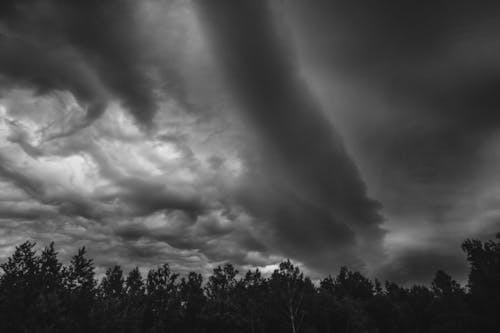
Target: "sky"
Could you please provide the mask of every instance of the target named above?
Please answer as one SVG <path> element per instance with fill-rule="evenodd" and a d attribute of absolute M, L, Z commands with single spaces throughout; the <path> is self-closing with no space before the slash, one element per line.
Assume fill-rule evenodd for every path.
<path fill-rule="evenodd" d="M 464 283 L 468 269 L 460 244 L 465 238 L 492 239 L 500 227 L 500 112 L 500 31 L 500 6 L 493 1 L 371 1 L 177 0 L 5 0 L 0 3 L 0 260 L 6 259 L 21 242 L 32 239 L 42 246 L 54 241 L 63 261 L 85 245 L 99 270 L 112 265 L 147 268 L 167 262 L 178 272 L 208 272 L 220 263 L 231 262 L 241 270 L 257 267 L 268 273 L 280 262 L 288 257 L 314 278 L 337 273 L 342 264 L 371 276 L 403 283 L 428 283 L 437 269 L 442 269 Z"/>

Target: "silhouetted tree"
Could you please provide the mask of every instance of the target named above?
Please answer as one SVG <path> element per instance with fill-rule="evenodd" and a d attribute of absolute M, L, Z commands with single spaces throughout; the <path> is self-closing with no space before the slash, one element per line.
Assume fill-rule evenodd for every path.
<path fill-rule="evenodd" d="M 107 332 L 122 332 L 125 320 L 124 316 L 125 312 L 125 302 L 124 283 L 123 272 L 120 266 L 115 266 L 107 269 L 105 275 L 102 279 L 98 289 L 99 312 L 94 314 L 96 317 L 100 317 L 101 324 L 99 325 L 102 331 Z"/>
<path fill-rule="evenodd" d="M 206 315 L 211 329 L 218 331 L 234 331 L 237 325 L 236 310 L 237 303 L 234 300 L 235 293 L 234 292 L 237 285 L 236 275 L 239 273 L 232 264 L 225 264 L 223 267 L 219 266 L 214 269 L 212 274 L 208 279 L 205 289 L 207 297 L 207 310 Z"/>
<path fill-rule="evenodd" d="M 462 249 L 466 252 L 470 267 L 468 286 L 470 290 L 470 298 L 474 316 L 476 317 L 475 324 L 482 332 L 495 331 L 500 327 L 500 316 L 498 316 L 498 310 L 500 306 L 500 233 L 498 233 L 495 240 L 488 241 L 484 243 L 478 240 L 467 239 L 462 245 Z"/>
<path fill-rule="evenodd" d="M 140 332 L 143 326 L 142 321 L 144 314 L 145 292 L 145 285 L 141 274 L 138 267 L 136 267 L 130 271 L 125 282 L 125 298 L 124 321 L 125 328 L 123 332 L 131 333 L 136 332 Z"/>
<path fill-rule="evenodd" d="M 200 322 L 202 317 L 202 313 L 205 306 L 206 302 L 202 287 L 203 279 L 201 275 L 193 272 L 190 272 L 186 278 L 182 278 L 180 283 L 179 290 L 181 302 L 181 315 L 183 319 L 182 328 L 184 332 L 197 332 L 201 331 Z"/>
<path fill-rule="evenodd" d="M 41 284 L 38 278 L 40 266 L 39 258 L 37 258 L 34 248 L 36 244 L 28 241 L 18 246 L 12 256 L 8 258 L 6 262 L 0 265 L 3 272 L 0 281 L 1 286 L 0 309 L 2 315 L 1 324 L 4 332 L 19 332 L 28 331 L 36 329 L 36 321 L 31 314 L 34 306 L 34 300 L 38 299 L 40 292 Z"/>
<path fill-rule="evenodd" d="M 146 304 L 144 322 L 146 328 L 151 328 L 154 332 L 172 329 L 179 318 L 177 316 L 180 306 L 180 300 L 178 296 L 178 287 L 177 280 L 180 275 L 172 273 L 168 264 L 163 264 L 155 269 L 151 269 L 148 273 L 146 280 Z"/>
<path fill-rule="evenodd" d="M 242 280 L 241 287 L 242 287 L 241 292 L 238 296 L 238 301 L 240 310 L 243 316 L 242 316 L 244 331 L 250 333 L 263 332 L 265 328 L 263 320 L 265 315 L 264 313 L 268 300 L 266 299 L 268 294 L 268 285 L 260 272 L 257 268 L 256 270 L 247 272 Z"/>
<path fill-rule="evenodd" d="M 273 298 L 276 302 L 276 308 L 277 314 L 281 314 L 283 318 L 283 322 L 289 327 L 289 332 L 294 333 L 301 332 L 303 324 L 306 318 L 307 310 L 306 306 L 308 301 L 308 297 L 315 291 L 309 278 L 305 279 L 303 274 L 298 267 L 294 265 L 288 260 L 279 264 L 279 268 L 273 272 L 270 280 L 271 292 Z"/>
<path fill-rule="evenodd" d="M 97 282 L 95 279 L 93 260 L 86 258 L 86 249 L 83 247 L 78 250 L 77 254 L 73 256 L 68 267 L 64 271 L 64 280 L 66 291 L 65 305 L 68 311 L 67 315 L 68 325 L 73 332 L 87 332 L 93 329 L 90 316 L 93 308 L 96 295 L 96 288 Z"/>
<path fill-rule="evenodd" d="M 341 267 L 340 271 L 338 275 L 335 280 L 334 287 L 336 295 L 340 297 L 351 297 L 349 298 L 364 300 L 372 297 L 374 292 L 373 287 L 374 289 L 373 283 L 368 279 L 358 272 L 354 272 L 350 271 L 347 267 Z"/>
<path fill-rule="evenodd" d="M 63 284 L 63 275 L 62 264 L 58 261 L 57 254 L 54 247 L 53 241 L 48 247 L 44 248 L 39 259 L 39 287 L 40 293 L 35 303 L 37 308 L 34 313 L 38 314 L 37 325 L 37 331 L 42 332 L 55 332 L 62 328 L 62 323 L 60 320 L 64 315 L 64 308 L 62 303 L 62 299 L 64 291 Z"/>
<path fill-rule="evenodd" d="M 125 284 L 126 282 L 126 294 L 129 296 L 143 296 L 145 291 L 145 287 L 143 279 L 138 267 L 135 267 L 134 269 L 130 271 L 128 275 Z"/>
<path fill-rule="evenodd" d="M 434 333 L 469 332 L 474 332 L 471 329 L 471 317 L 468 313 L 465 290 L 460 285 L 457 281 L 453 280 L 451 276 L 440 270 L 436 274 L 431 284 L 434 298 L 430 308 L 434 316 L 430 332 Z"/>

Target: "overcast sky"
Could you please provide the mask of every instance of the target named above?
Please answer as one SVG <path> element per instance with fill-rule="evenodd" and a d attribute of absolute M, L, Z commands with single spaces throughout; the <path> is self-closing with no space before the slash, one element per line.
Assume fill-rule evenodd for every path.
<path fill-rule="evenodd" d="M 176 270 L 205 272 L 228 260 L 243 269 L 255 266 L 269 272 L 284 258 L 290 258 L 314 278 L 336 273 L 342 264 L 372 276 L 402 282 L 429 282 L 436 269 L 443 269 L 463 282 L 468 268 L 459 244 L 466 238 L 491 239 L 500 228 L 500 85 L 500 7 L 493 1 L 373 1 L 157 0 L 3 0 L 0 4 L 0 259 L 6 258 L 18 244 L 30 238 L 42 245 L 54 240 L 63 260 L 85 245 L 99 267 L 119 264 L 128 269 L 136 265 L 144 268 L 167 262 Z"/>

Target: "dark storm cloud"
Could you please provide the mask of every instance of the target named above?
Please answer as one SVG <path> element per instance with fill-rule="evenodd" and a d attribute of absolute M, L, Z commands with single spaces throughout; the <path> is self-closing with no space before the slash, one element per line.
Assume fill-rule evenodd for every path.
<path fill-rule="evenodd" d="M 497 19 L 500 14 L 500 6 L 494 1 L 481 2 L 440 0 L 431 2 L 412 2 L 386 1 L 382 3 L 360 2 L 316 1 L 312 3 L 295 2 L 297 14 L 304 30 L 303 41 L 307 48 L 306 54 L 311 62 L 334 75 L 355 78 L 360 84 L 358 93 L 362 94 L 366 85 L 384 97 L 392 107 L 383 128 L 364 128 L 369 133 L 358 133 L 358 138 L 363 136 L 373 152 L 384 155 L 384 164 L 392 174 L 395 170 L 403 170 L 409 177 L 418 182 L 442 182 L 455 184 L 474 172 L 480 146 L 500 125 L 499 107 L 500 67 L 496 59 L 500 53 L 500 28 Z M 359 100 L 357 108 L 365 108 L 358 114 L 378 112 Z"/>
<path fill-rule="evenodd" d="M 381 238 L 382 232 L 379 226 L 381 222 L 377 203 L 366 196 L 365 186 L 360 178 L 356 167 L 345 151 L 342 141 L 322 113 L 320 108 L 299 75 L 295 60 L 285 43 L 290 42 L 280 38 L 277 27 L 267 1 L 229 0 L 197 1 L 201 18 L 215 45 L 215 53 L 244 109 L 246 115 L 257 129 L 266 145 L 267 160 L 260 165 L 262 169 L 249 177 L 249 187 L 242 191 L 241 200 L 260 218 L 269 222 L 269 230 L 277 244 L 285 253 L 325 271 L 328 261 L 342 253 L 341 249 L 356 246 L 359 236 L 367 243 Z M 352 262 L 352 257 L 335 260 Z"/>
<path fill-rule="evenodd" d="M 0 73 L 5 76 L 9 86 L 24 86 L 31 87 L 41 94 L 54 90 L 69 90 L 87 110 L 87 118 L 75 126 L 83 127 L 103 113 L 112 98 L 117 98 L 130 110 L 139 122 L 149 125 L 156 110 L 158 90 L 162 87 L 168 87 L 168 94 L 182 101 L 181 78 L 165 59 L 168 55 L 163 54 L 160 60 L 154 50 L 154 45 L 147 31 L 143 31 L 138 13 L 139 4 L 134 1 L 124 0 L 98 1 L 57 0 L 41 1 L 34 0 L 12 1 L 8 0 L 1 3 L 0 11 Z M 159 73 L 160 81 L 154 79 L 155 71 Z M 164 1 L 164 10 L 171 1 Z"/>
<path fill-rule="evenodd" d="M 459 252 L 458 243 L 472 231 L 492 227 L 481 219 L 481 200 L 482 191 L 495 186 L 496 178 L 484 171 L 493 167 L 496 148 L 495 138 L 500 128 L 500 61 L 500 26 L 498 22 L 500 7 L 496 1 L 388 1 L 378 2 L 360 1 L 348 2 L 319 0 L 312 2 L 292 1 L 292 10 L 304 61 L 322 82 L 332 86 L 325 89 L 327 104 L 333 106 L 332 116 L 346 134 L 375 197 L 383 203 L 389 230 L 420 236 L 442 225 L 453 225 L 441 242 L 444 249 L 437 251 L 431 247 L 413 252 L 403 247 L 391 251 L 394 262 L 386 268 L 396 280 L 422 279 L 432 275 L 431 271 L 441 267 L 463 275 L 464 258 L 450 254 Z"/>

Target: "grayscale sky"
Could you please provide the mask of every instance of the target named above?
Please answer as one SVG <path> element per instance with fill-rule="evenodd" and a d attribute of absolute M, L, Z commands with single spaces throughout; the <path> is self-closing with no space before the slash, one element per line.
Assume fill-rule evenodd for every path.
<path fill-rule="evenodd" d="M 289 257 L 313 277 L 335 274 L 343 264 L 372 276 L 404 283 L 429 281 L 437 268 L 464 282 L 467 266 L 460 245 L 465 238 L 490 239 L 500 228 L 500 21 L 500 6 L 495 1 L 410 1 L 192 0 L 3 0 L 0 4 L 0 259 L 6 258 L 17 244 L 31 238 L 42 245 L 54 240 L 63 260 L 85 245 L 99 267 L 114 265 L 147 267 L 167 262 L 176 270 L 205 272 L 228 260 L 243 269 L 257 266 L 265 272 Z"/>

